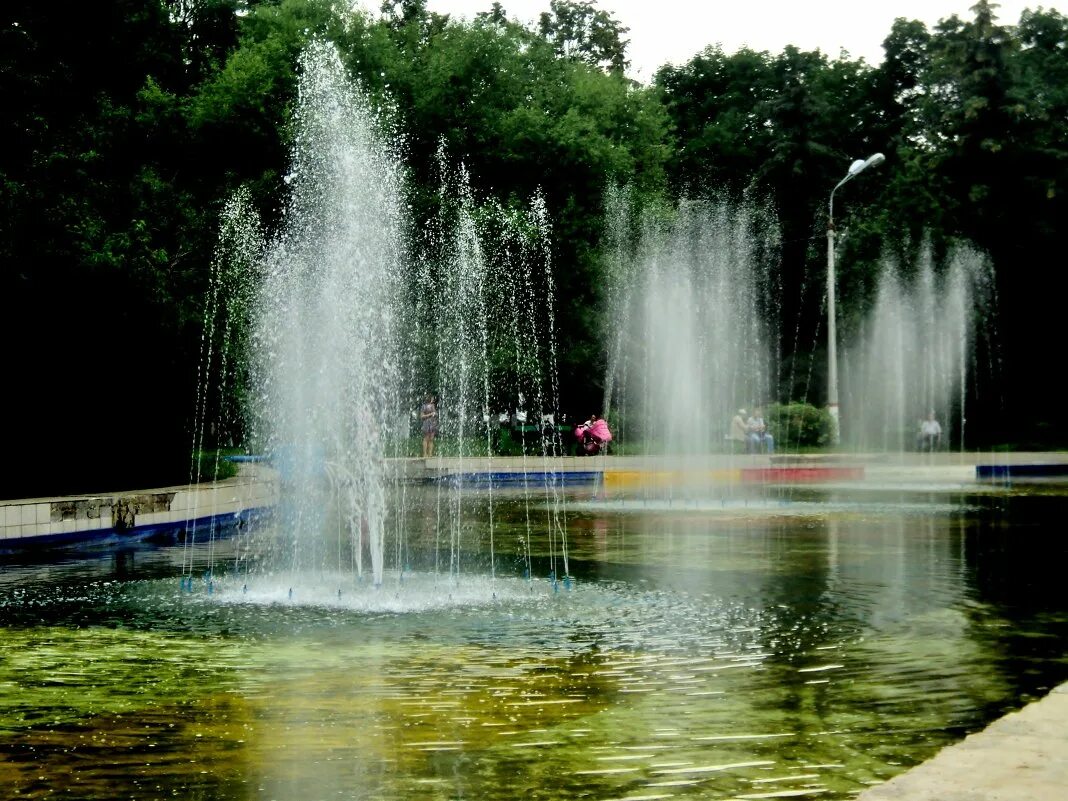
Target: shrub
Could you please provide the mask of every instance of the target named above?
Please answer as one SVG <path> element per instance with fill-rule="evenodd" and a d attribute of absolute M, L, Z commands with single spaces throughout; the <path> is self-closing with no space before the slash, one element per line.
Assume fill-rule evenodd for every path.
<path fill-rule="evenodd" d="M 829 410 L 806 403 L 790 403 L 788 404 L 773 404 L 768 407 L 766 417 L 770 432 L 781 447 L 824 447 L 830 444 L 833 423 Z"/>
<path fill-rule="evenodd" d="M 232 448 L 200 451 L 194 455 L 195 461 L 193 467 L 193 477 L 200 482 L 206 482 L 219 481 L 234 477 L 238 471 L 238 465 L 224 458 L 229 455 L 238 455 L 243 453 L 240 449 Z M 187 465 L 182 472 L 176 474 L 173 480 L 167 483 L 179 485 L 189 480 L 188 467 Z"/>

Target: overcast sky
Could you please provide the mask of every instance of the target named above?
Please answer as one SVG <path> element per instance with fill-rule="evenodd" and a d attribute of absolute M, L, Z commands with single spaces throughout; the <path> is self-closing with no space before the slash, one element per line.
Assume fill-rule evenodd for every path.
<path fill-rule="evenodd" d="M 609 11 L 630 30 L 628 52 L 632 77 L 648 82 L 658 66 L 668 62 L 683 64 L 708 44 L 718 43 L 729 53 L 747 45 L 755 50 L 781 51 L 786 44 L 793 44 L 805 50 L 818 49 L 833 57 L 843 50 L 874 65 L 882 61 L 881 44 L 896 17 L 918 19 L 930 25 L 955 13 L 969 20 L 975 0 L 706 0 L 599 0 L 597 7 Z M 490 9 L 493 0 L 427 0 L 430 11 L 468 17 Z M 1045 0 L 1038 2 L 1003 0 L 996 10 L 1000 23 L 1015 24 L 1024 8 L 1056 8 L 1063 12 L 1068 0 Z M 549 0 L 500 0 L 509 17 L 526 22 L 534 20 L 549 7 Z"/>

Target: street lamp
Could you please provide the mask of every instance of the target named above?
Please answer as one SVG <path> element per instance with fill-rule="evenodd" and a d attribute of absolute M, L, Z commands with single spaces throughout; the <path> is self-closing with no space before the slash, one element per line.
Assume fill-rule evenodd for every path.
<path fill-rule="evenodd" d="M 828 240 L 828 254 L 827 258 L 828 270 L 827 280 L 828 324 L 828 407 L 832 420 L 832 444 L 837 445 L 840 439 L 837 348 L 836 319 L 835 235 L 833 216 L 833 207 L 834 193 L 842 186 L 868 168 L 881 164 L 886 159 L 882 153 L 876 153 L 864 160 L 856 160 L 851 164 L 845 177 L 835 186 L 830 195 L 827 236 Z"/>

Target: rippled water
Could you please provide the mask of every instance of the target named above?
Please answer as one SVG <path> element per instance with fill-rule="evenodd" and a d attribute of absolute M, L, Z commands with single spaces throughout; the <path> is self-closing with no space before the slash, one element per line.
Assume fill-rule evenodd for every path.
<path fill-rule="evenodd" d="M 497 579 L 486 570 L 456 580 L 425 570 L 388 574 L 381 590 L 324 571 L 313 576 L 248 576 L 231 572 L 231 543 L 214 543 L 219 565 L 209 594 L 205 581 L 182 593 L 178 577 L 183 556 L 178 546 L 66 554 L 1 563 L 0 587 L 0 784 L 16 797 L 254 799 L 776 798 L 846 798 L 905 769 L 1068 677 L 1068 602 L 1059 568 L 1068 550 L 1060 534 L 1068 496 L 998 498 L 898 493 L 832 498 L 809 492 L 759 503 L 690 503 L 684 508 L 580 493 L 569 499 L 568 538 L 572 583 L 549 582 L 550 539 L 542 528 L 531 529 L 533 581 L 524 579 L 528 508 L 520 496 L 497 497 Z"/>

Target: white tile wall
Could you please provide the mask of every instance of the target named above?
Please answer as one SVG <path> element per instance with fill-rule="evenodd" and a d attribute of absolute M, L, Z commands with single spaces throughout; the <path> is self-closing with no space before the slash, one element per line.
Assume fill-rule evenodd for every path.
<path fill-rule="evenodd" d="M 178 488 L 175 492 L 168 511 L 146 512 L 136 516 L 134 524 L 138 526 L 181 522 L 193 517 L 208 518 L 213 515 L 224 520 L 232 519 L 234 515 L 247 509 L 268 506 L 277 498 L 277 484 L 269 475 L 265 477 L 248 476 L 240 482 L 221 486 L 190 489 Z M 112 527 L 111 497 L 76 498 L 76 500 L 95 501 L 98 507 L 97 518 L 78 517 L 63 521 L 51 519 L 51 502 L 0 504 L 0 539 L 15 540 L 21 538 L 107 529 Z"/>
<path fill-rule="evenodd" d="M 137 515 L 135 521 L 135 525 L 139 526 L 146 525 L 155 525 L 170 522 L 174 519 L 172 513 L 168 512 L 149 512 L 143 514 Z"/>

